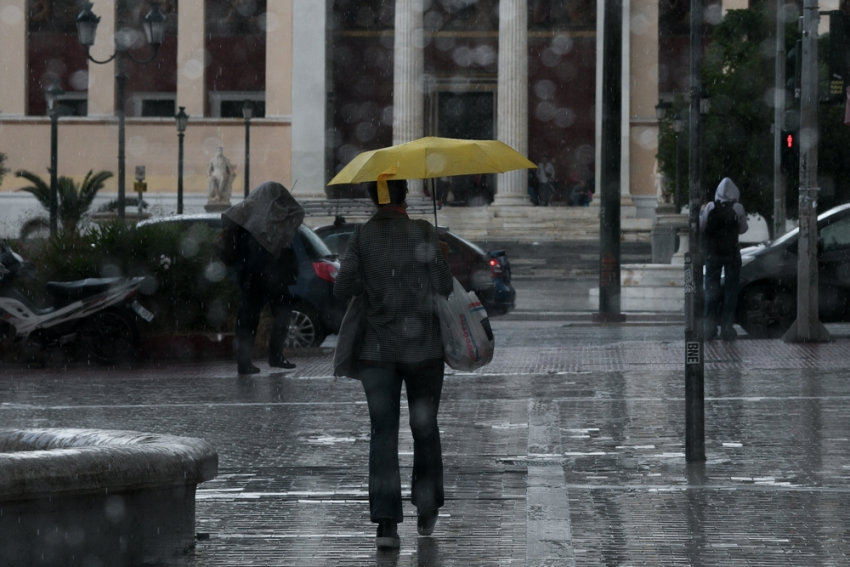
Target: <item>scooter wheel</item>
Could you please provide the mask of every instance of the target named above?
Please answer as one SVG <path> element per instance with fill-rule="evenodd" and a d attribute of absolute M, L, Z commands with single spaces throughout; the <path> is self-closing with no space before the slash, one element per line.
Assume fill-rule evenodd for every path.
<path fill-rule="evenodd" d="M 110 308 L 94 314 L 82 321 L 78 331 L 78 340 L 88 358 L 102 365 L 113 365 L 130 360 L 135 356 L 139 346 L 139 330 L 134 315 L 125 309 L 115 308 Z"/>

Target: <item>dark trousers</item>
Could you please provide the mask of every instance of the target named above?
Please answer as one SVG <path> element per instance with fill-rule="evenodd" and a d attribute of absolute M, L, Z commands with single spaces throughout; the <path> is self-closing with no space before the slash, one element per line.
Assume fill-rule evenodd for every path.
<path fill-rule="evenodd" d="M 370 517 L 373 523 L 382 520 L 403 521 L 398 451 L 401 385 L 405 383 L 414 448 L 411 501 L 421 513 L 433 512 L 444 504 L 443 470 L 440 437 L 437 418 L 444 374 L 444 364 L 441 358 L 413 364 L 397 363 L 381 363 L 361 361 L 359 377 L 365 390 L 371 423 L 371 434 L 369 460 L 369 487 Z"/>
<path fill-rule="evenodd" d="M 236 331 L 237 346 L 236 351 L 237 365 L 242 366 L 247 366 L 251 364 L 251 359 L 261 312 L 266 303 L 270 304 L 273 317 L 273 325 L 271 333 L 269 349 L 269 363 L 276 363 L 284 358 L 283 349 L 288 333 L 292 307 L 292 299 L 288 292 L 284 293 L 280 292 L 271 293 L 259 285 L 241 285 L 240 289 L 239 304 L 237 312 Z"/>
<path fill-rule="evenodd" d="M 732 329 L 736 311 L 741 265 L 741 258 L 739 253 L 727 257 L 708 255 L 706 259 L 705 274 L 705 293 L 704 326 L 706 338 L 716 337 L 718 322 L 722 331 L 728 331 Z M 725 272 L 724 282 L 721 287 L 721 271 Z"/>

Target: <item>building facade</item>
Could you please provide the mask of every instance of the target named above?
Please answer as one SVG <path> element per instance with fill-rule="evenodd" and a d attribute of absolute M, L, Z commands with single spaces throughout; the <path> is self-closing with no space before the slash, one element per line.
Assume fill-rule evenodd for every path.
<path fill-rule="evenodd" d="M 125 98 L 127 187 L 132 187 L 134 165 L 145 165 L 149 195 L 169 213 L 176 206 L 177 138 L 173 115 L 180 106 L 191 116 L 185 136 L 185 189 L 190 209 L 203 203 L 207 186 L 207 165 L 219 146 L 236 166 L 234 198 L 243 193 L 246 128 L 240 109 L 247 99 L 257 108 L 250 124 L 250 168 L 252 185 L 271 178 L 293 187 L 300 199 L 356 195 L 358 188 L 326 188 L 327 181 L 357 153 L 426 135 L 502 139 L 536 162 L 549 157 L 562 187 L 598 177 L 600 116 L 602 3 L 591 0 L 560 2 L 543 0 L 200 0 L 195 2 L 168 0 L 160 4 L 167 18 L 166 37 L 154 60 L 146 64 L 129 63 Z M 117 172 L 114 62 L 100 65 L 87 60 L 73 23 L 81 8 L 79 0 L 6 0 L 0 10 L 0 151 L 8 156 L 6 167 L 44 173 L 49 161 L 49 126 L 43 92 L 54 80 L 62 87 L 64 114 L 59 120 L 58 173 L 81 179 L 90 169 Z M 687 14 L 682 3 L 648 0 L 624 0 L 623 36 L 622 187 L 624 202 L 637 204 L 639 215 L 652 215 L 656 196 L 654 162 L 657 144 L 656 102 L 678 91 L 687 93 Z M 150 4 L 144 0 L 97 0 L 92 10 L 101 18 L 91 56 L 104 61 L 114 52 L 117 28 L 137 59 L 152 54 L 140 29 Z M 468 196 L 470 203 L 528 207 L 528 173 L 523 171 L 490 178 L 457 180 L 456 194 Z M 0 199 L 22 184 L 9 174 L 0 186 Z M 116 191 L 114 178 L 103 193 Z"/>

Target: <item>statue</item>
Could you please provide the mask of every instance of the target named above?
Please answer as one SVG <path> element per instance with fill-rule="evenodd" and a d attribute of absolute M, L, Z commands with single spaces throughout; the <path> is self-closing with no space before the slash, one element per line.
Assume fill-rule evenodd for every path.
<path fill-rule="evenodd" d="M 229 205 L 232 189 L 232 183 L 236 176 L 235 167 L 223 154 L 223 147 L 218 147 L 216 151 L 216 155 L 210 160 L 208 168 L 208 203 L 215 205 Z"/>

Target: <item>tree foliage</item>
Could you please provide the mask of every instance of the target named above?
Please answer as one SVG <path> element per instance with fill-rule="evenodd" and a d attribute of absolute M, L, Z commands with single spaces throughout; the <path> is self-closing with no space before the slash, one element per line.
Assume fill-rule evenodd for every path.
<path fill-rule="evenodd" d="M 765 3 L 753 8 L 728 11 L 722 22 L 715 27 L 711 45 L 706 49 L 702 71 L 703 81 L 711 97 L 711 109 L 704 123 L 705 199 L 712 199 L 715 189 L 723 177 L 730 177 L 741 189 L 741 201 L 748 212 L 763 215 L 772 229 L 774 189 L 773 185 L 774 139 L 772 128 L 774 120 L 775 57 L 776 53 L 775 16 Z M 850 200 L 850 160 L 845 159 L 850 142 L 850 129 L 843 124 L 844 105 L 825 100 L 827 89 L 825 64 L 829 39 L 827 35 L 819 43 L 821 103 L 818 108 L 820 132 L 818 173 L 821 192 L 818 209 L 823 210 Z M 675 137 L 669 117 L 677 111 L 687 118 L 688 104 L 684 96 L 678 96 L 670 113 L 661 127 L 658 160 L 668 186 L 672 186 L 675 175 Z M 790 219 L 796 217 L 799 179 L 797 170 L 786 175 L 786 208 Z M 679 165 L 685 192 L 688 178 L 688 127 L 680 135 L 682 158 Z M 795 18 L 787 18 L 785 52 L 791 52 L 800 36 Z M 793 113 L 799 109 L 799 102 L 789 90 L 786 96 L 786 112 Z M 789 79 L 794 70 L 789 68 L 785 71 Z"/>
<path fill-rule="evenodd" d="M 79 185 L 71 177 L 61 176 L 57 178 L 58 216 L 64 232 L 77 232 L 82 218 L 89 210 L 97 194 L 105 186 L 105 181 L 113 176 L 112 172 L 102 171 L 95 173 L 91 169 Z M 18 170 L 15 175 L 28 181 L 32 184 L 18 189 L 31 193 L 49 213 L 50 207 L 50 184 L 34 173 L 24 170 Z"/>

